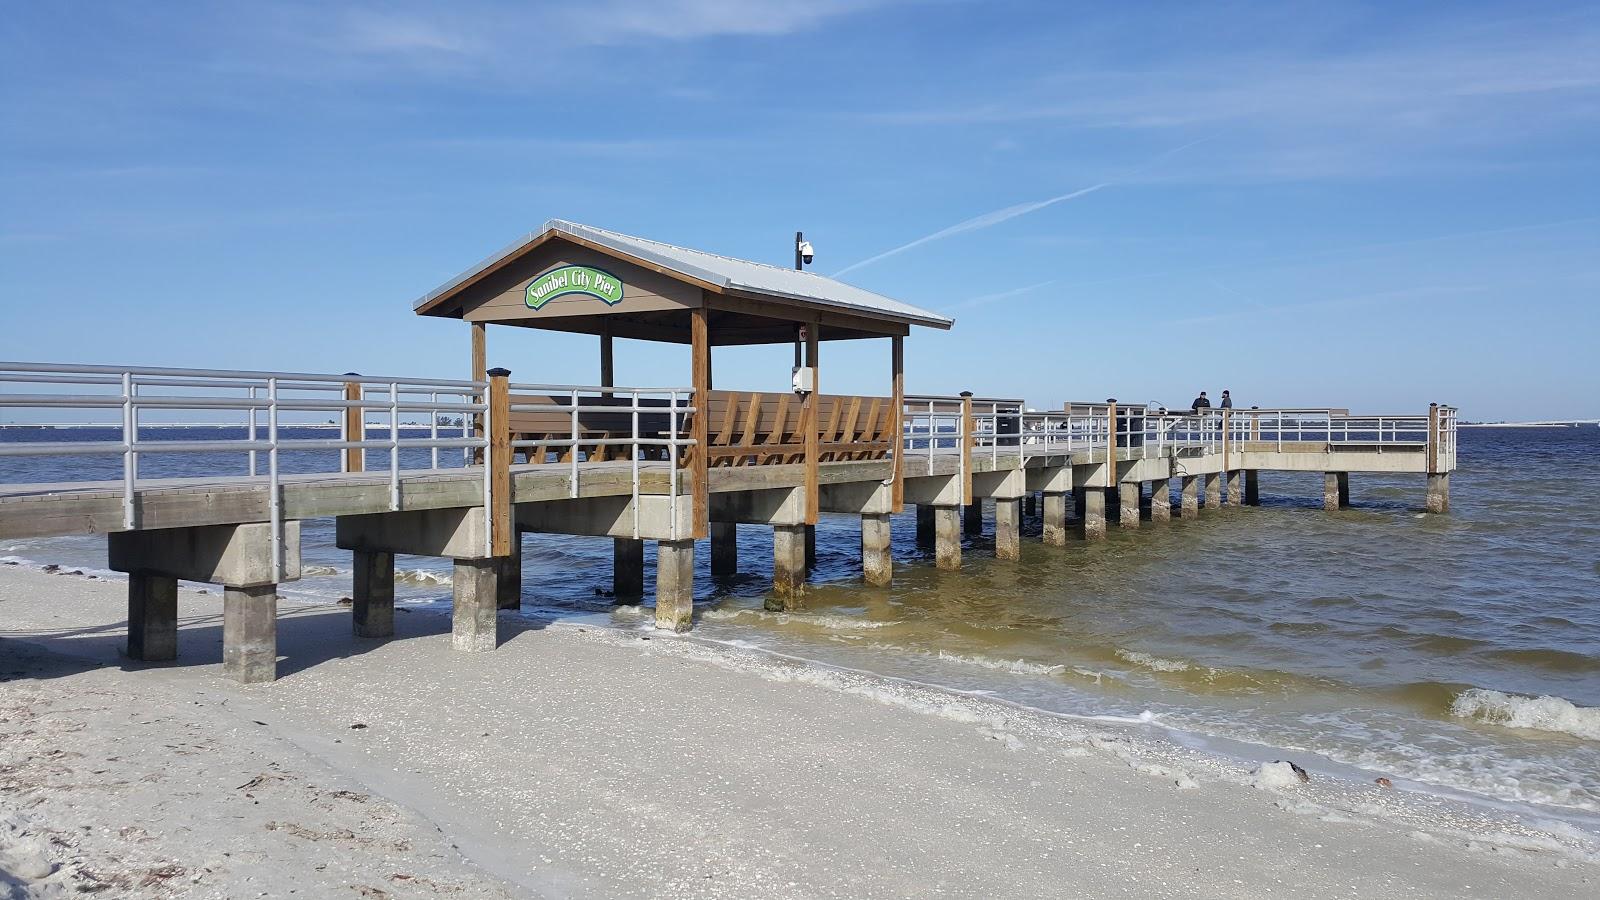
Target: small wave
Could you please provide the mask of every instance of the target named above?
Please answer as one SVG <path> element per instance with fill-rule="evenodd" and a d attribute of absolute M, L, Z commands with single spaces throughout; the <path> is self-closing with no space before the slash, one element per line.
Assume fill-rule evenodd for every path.
<path fill-rule="evenodd" d="M 701 613 L 702 620 L 719 621 L 730 621 L 745 617 L 773 622 L 779 625 L 803 625 L 830 630 L 853 630 L 885 628 L 899 623 L 895 621 L 885 621 L 823 614 L 803 613 L 782 613 L 751 609 L 711 609 Z"/>
<path fill-rule="evenodd" d="M 450 575 L 421 569 L 413 570 L 398 570 L 395 574 L 395 582 L 412 585 L 433 586 L 451 585 L 452 579 Z"/>
<path fill-rule="evenodd" d="M 1600 741 L 1600 708 L 1580 707 L 1563 698 L 1551 696 L 1529 697 L 1472 687 L 1458 695 L 1451 706 L 1451 715 L 1506 727 L 1562 733 L 1590 740 Z"/>
<path fill-rule="evenodd" d="M 1181 661 L 1162 658 L 1144 652 L 1124 650 L 1119 649 L 1116 653 L 1117 657 L 1129 663 L 1145 667 L 1158 672 L 1178 672 L 1187 671 L 1193 668 L 1191 664 Z"/>
<path fill-rule="evenodd" d="M 338 568 L 332 566 L 322 565 L 304 565 L 302 568 L 302 577 L 324 577 L 335 576 L 343 574 Z"/>
<path fill-rule="evenodd" d="M 1049 665 L 1031 662 L 1022 659 L 1008 660 L 980 655 L 959 654 L 941 650 L 937 654 L 937 659 L 1017 674 L 1042 675 L 1058 675 L 1066 671 L 1066 665 Z"/>

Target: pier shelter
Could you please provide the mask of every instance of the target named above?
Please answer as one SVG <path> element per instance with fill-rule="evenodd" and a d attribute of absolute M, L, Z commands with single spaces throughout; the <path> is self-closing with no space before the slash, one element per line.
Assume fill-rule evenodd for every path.
<path fill-rule="evenodd" d="M 852 491 L 847 507 L 870 517 L 867 555 L 876 578 L 889 578 L 888 516 L 904 504 L 899 440 L 904 428 L 904 341 L 913 326 L 949 329 L 952 319 L 823 276 L 704 252 L 555 219 L 424 297 L 413 307 L 419 315 L 462 319 L 471 326 L 471 378 L 488 380 L 488 327 L 494 325 L 596 335 L 599 385 L 583 390 L 548 385 L 508 386 L 507 411 L 511 456 L 531 465 L 567 464 L 577 480 L 580 466 L 617 460 L 664 461 L 689 477 L 687 521 L 678 516 L 676 481 L 669 487 L 665 528 L 650 535 L 658 540 L 658 566 L 683 576 L 678 605 L 658 604 L 658 615 L 687 628 L 693 539 L 710 537 L 714 571 L 724 575 L 736 570 L 736 527 L 742 521 L 774 527 L 776 596 L 797 597 L 815 553 L 815 524 L 823 505 L 823 468 L 836 463 L 876 460 L 891 467 L 891 478 L 875 489 Z M 636 520 L 629 536 L 615 536 L 615 593 L 623 598 L 642 594 L 642 539 L 637 523 L 642 511 L 574 497 L 574 504 L 519 515 L 510 529 L 608 534 L 616 530 L 619 512 Z M 690 348 L 683 396 L 656 388 L 633 390 L 614 384 L 616 338 L 685 344 Z M 738 345 L 792 346 L 792 392 L 749 392 L 714 384 L 713 347 Z M 883 394 L 865 396 L 824 392 L 823 342 L 887 338 Z M 713 472 L 742 470 L 717 479 L 726 490 L 712 490 Z M 663 505 L 648 494 L 633 503 Z M 786 352 L 773 365 L 790 363 Z"/>

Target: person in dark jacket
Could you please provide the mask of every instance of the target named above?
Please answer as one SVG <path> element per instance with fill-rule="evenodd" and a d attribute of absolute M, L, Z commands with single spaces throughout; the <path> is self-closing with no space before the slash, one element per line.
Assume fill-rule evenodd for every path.
<path fill-rule="evenodd" d="M 1210 409 L 1212 405 L 1205 391 L 1202 391 L 1197 398 L 1192 401 L 1191 410 L 1192 414 L 1197 414 L 1203 409 Z"/>
<path fill-rule="evenodd" d="M 1229 409 L 1233 408 L 1233 402 L 1229 390 L 1226 389 L 1221 393 L 1220 408 L 1225 409 Z"/>

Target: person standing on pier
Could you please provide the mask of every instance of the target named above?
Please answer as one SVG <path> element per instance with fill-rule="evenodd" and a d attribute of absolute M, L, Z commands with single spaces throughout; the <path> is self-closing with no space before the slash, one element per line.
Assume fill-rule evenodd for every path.
<path fill-rule="evenodd" d="M 1229 409 L 1233 408 L 1233 402 L 1229 390 L 1225 389 L 1221 393 L 1220 406 L 1221 409 Z"/>
<path fill-rule="evenodd" d="M 1198 397 L 1193 400 L 1191 406 L 1191 414 L 1198 415 L 1202 409 L 1210 409 L 1212 405 L 1205 391 L 1201 391 Z"/>

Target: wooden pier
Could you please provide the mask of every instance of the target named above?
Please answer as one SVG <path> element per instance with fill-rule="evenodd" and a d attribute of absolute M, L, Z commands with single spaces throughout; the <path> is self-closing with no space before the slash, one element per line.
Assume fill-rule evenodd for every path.
<path fill-rule="evenodd" d="M 300 576 L 300 521 L 335 518 L 338 547 L 353 552 L 354 631 L 363 638 L 392 635 L 394 553 L 454 559 L 453 646 L 473 652 L 497 644 L 496 611 L 519 604 L 523 535 L 554 533 L 612 538 L 615 588 L 619 603 L 643 598 L 644 541 L 657 543 L 656 627 L 682 631 L 691 627 L 695 541 L 708 540 L 714 572 L 738 569 L 734 525 L 771 527 L 775 549 L 769 607 L 802 606 L 820 513 L 859 517 L 863 579 L 870 588 L 892 581 L 889 518 L 909 504 L 940 569 L 960 568 L 962 532 L 990 501 L 997 557 L 1019 558 L 1024 502 L 1039 506 L 1047 545 L 1105 536 L 1109 519 L 1124 529 L 1257 501 L 1260 471 L 1324 472 L 1327 508 L 1349 505 L 1349 472 L 1412 473 L 1426 477 L 1426 509 L 1444 513 L 1455 463 L 1455 410 L 1439 404 L 1409 415 L 1359 416 L 1328 409 L 1248 409 L 1174 413 L 1106 401 L 1029 411 L 1021 400 L 906 394 L 903 343 L 913 325 L 948 329 L 946 318 L 818 276 L 732 259 L 556 221 L 417 302 L 415 312 L 469 322 L 472 378 L 460 380 L 0 363 L 0 408 L 101 410 L 115 436 L 101 441 L 0 440 L 0 456 L 25 457 L 62 472 L 84 454 L 121 456 L 120 480 L 0 484 L 0 539 L 106 533 L 111 567 L 129 574 L 128 654 L 141 660 L 171 659 L 176 651 L 176 580 L 224 585 L 224 670 L 244 683 L 274 679 L 276 589 Z M 510 370 L 488 368 L 488 324 L 594 334 L 599 338 L 599 385 L 512 383 Z M 791 344 L 794 391 L 750 392 L 712 387 L 713 346 Z M 822 393 L 822 341 L 887 338 L 884 394 L 854 396 Z M 689 383 L 674 388 L 613 385 L 615 338 L 676 342 L 690 346 Z M 236 477 L 140 478 L 141 455 L 222 452 L 248 465 Z M 238 435 L 187 441 L 152 435 L 152 415 L 229 415 Z M 295 426 L 331 416 L 342 422 L 337 438 Z M 424 437 L 401 421 L 417 415 L 429 421 Z"/>

